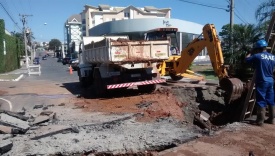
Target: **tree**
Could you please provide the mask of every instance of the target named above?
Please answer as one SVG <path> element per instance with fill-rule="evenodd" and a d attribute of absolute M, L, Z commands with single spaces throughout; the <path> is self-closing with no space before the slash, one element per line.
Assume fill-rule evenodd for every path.
<path fill-rule="evenodd" d="M 52 39 L 49 43 L 49 50 L 56 50 L 61 46 L 61 42 L 57 39 Z"/>
<path fill-rule="evenodd" d="M 267 31 L 267 30 L 270 20 L 271 19 L 273 14 L 275 10 L 275 0 L 265 0 L 265 2 L 262 2 L 258 7 L 255 12 L 255 16 L 259 23 L 258 24 L 259 29 L 264 33 L 268 32 Z"/>
<path fill-rule="evenodd" d="M 245 24 L 247 25 L 241 24 L 237 24 L 233 25 L 233 46 L 233 52 L 232 54 L 229 50 L 230 34 L 230 26 L 229 24 L 222 26 L 222 30 L 219 34 L 222 40 L 222 47 L 225 57 L 225 61 L 229 64 L 243 63 L 244 56 L 248 50 L 249 51 L 252 48 L 254 43 L 263 36 L 259 28 L 252 24 Z"/>
<path fill-rule="evenodd" d="M 249 77 L 251 76 L 252 72 L 251 66 L 244 63 L 244 59 L 247 52 L 251 50 L 253 48 L 253 44 L 259 39 L 262 38 L 262 34 L 259 28 L 252 24 L 237 24 L 233 25 L 233 46 L 233 53 L 229 51 L 230 31 L 230 26 L 229 24 L 222 26 L 222 30 L 219 34 L 221 37 L 222 43 L 222 47 L 224 54 L 224 59 L 226 64 L 230 64 L 231 66 L 231 74 L 243 80 L 245 80 Z"/>
<path fill-rule="evenodd" d="M 265 22 L 269 21 L 272 16 L 272 15 L 275 10 L 275 0 L 265 0 L 265 2 L 262 2 L 258 7 L 255 12 L 255 16 L 256 18 L 259 22 L 259 24 L 261 24 Z"/>

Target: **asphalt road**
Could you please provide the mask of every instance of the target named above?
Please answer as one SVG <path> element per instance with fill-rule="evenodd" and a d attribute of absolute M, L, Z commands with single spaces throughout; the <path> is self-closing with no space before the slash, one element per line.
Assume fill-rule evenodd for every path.
<path fill-rule="evenodd" d="M 41 73 L 41 75 L 40 76 L 36 75 L 32 75 L 25 78 L 22 80 L 44 80 L 51 81 L 59 83 L 74 82 L 78 82 L 78 78 L 77 73 L 75 70 L 72 75 L 70 75 L 68 65 L 64 65 L 60 62 L 57 62 L 57 58 L 54 58 L 50 56 L 46 58 L 48 59 L 46 60 L 42 60 L 42 57 L 40 57 Z"/>
<path fill-rule="evenodd" d="M 32 109 L 36 105 L 47 105 L 59 103 L 64 99 L 68 99 L 68 97 L 76 96 L 74 94 L 80 94 L 81 90 L 78 80 L 77 72 L 73 70 L 73 74 L 70 75 L 68 65 L 64 65 L 60 62 L 57 62 L 57 58 L 54 58 L 50 56 L 45 60 L 41 60 L 41 75 L 29 75 L 25 73 L 23 78 L 17 82 L 0 82 L 0 90 L 8 90 L 8 93 L 1 96 L 0 103 L 0 109 L 16 111 L 20 111 L 23 107 L 27 109 Z"/>

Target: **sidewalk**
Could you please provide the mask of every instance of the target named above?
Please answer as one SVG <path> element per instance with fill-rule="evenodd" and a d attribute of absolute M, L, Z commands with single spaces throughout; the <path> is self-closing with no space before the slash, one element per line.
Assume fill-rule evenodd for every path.
<path fill-rule="evenodd" d="M 23 74 L 27 74 L 28 72 L 28 70 L 25 64 L 24 64 L 21 66 L 22 67 L 13 71 L 1 74 L 0 75 L 0 81 L 18 81 L 25 75 Z"/>

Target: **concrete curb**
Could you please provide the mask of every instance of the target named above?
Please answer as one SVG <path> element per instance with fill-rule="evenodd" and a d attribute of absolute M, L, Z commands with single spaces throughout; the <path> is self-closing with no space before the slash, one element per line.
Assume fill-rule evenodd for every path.
<path fill-rule="evenodd" d="M 25 75 L 21 74 L 19 77 L 11 81 L 18 81 Z"/>
<path fill-rule="evenodd" d="M 0 81 L 18 81 L 25 75 L 21 74 L 18 78 L 14 79 L 0 79 Z"/>

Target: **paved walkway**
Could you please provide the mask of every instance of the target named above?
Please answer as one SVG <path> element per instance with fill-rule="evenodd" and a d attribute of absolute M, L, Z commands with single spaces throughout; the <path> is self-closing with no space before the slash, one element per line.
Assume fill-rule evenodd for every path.
<path fill-rule="evenodd" d="M 0 74 L 0 81 L 19 81 L 24 75 L 25 74 L 29 73 L 28 72 L 28 70 L 25 64 L 23 64 L 21 68 L 15 70 L 10 72 Z"/>

